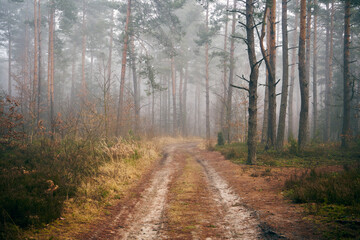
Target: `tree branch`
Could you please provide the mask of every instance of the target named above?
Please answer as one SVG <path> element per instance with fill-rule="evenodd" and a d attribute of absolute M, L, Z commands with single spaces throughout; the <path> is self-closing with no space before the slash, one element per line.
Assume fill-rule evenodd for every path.
<path fill-rule="evenodd" d="M 248 92 L 250 92 L 249 89 L 239 86 L 238 86 L 231 84 L 230 85 L 230 86 L 236 88 L 247 91 Z"/>

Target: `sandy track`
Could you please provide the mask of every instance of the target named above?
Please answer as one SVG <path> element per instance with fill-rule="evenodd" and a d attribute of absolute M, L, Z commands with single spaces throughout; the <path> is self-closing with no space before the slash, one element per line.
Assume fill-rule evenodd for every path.
<path fill-rule="evenodd" d="M 212 194 L 213 197 L 217 203 L 223 214 L 223 218 L 219 220 L 218 224 L 223 228 L 225 236 L 222 236 L 226 239 L 261 239 L 261 231 L 259 227 L 259 223 L 258 218 L 256 212 L 250 210 L 244 206 L 242 202 L 240 197 L 231 189 L 226 181 L 222 178 L 216 172 L 204 159 L 198 158 L 197 160 L 203 167 L 206 173 Z"/>
<path fill-rule="evenodd" d="M 176 173 L 183 170 L 184 164 L 180 164 L 185 153 L 193 158 L 195 163 L 201 165 L 199 174 L 204 175 L 207 186 L 199 186 L 207 189 L 206 197 L 217 203 L 215 205 L 215 210 L 220 213 L 219 219 L 214 223 L 217 227 L 213 231 L 217 232 L 215 237 L 205 239 L 261 239 L 261 232 L 256 214 L 248 209 L 243 205 L 240 197 L 232 191 L 227 182 L 207 163 L 206 159 L 201 158 L 200 150 L 196 147 L 196 143 L 185 143 L 168 146 L 164 151 L 164 157 L 159 165 L 151 175 L 143 189 L 138 192 L 140 197 L 136 198 L 132 206 L 128 206 L 124 204 L 108 223 L 103 223 L 105 226 L 87 235 L 87 239 L 169 239 L 167 232 L 167 228 L 165 216 L 168 209 L 169 188 L 174 180 Z M 196 234 L 191 238 L 196 239 L 204 239 Z M 205 207 L 198 207 L 199 211 Z"/>

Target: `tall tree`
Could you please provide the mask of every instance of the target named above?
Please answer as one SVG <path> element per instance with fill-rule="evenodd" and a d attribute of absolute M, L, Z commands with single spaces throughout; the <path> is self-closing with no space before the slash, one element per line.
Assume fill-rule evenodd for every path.
<path fill-rule="evenodd" d="M 232 30 L 231 32 L 232 36 L 230 46 L 230 62 L 229 81 L 229 85 L 233 84 L 234 73 L 235 67 L 235 60 L 234 56 L 235 48 L 235 37 L 236 17 L 236 6 L 237 0 L 233 0 L 232 21 Z M 231 140 L 231 125 L 232 117 L 231 119 L 232 113 L 232 99 L 233 91 L 231 87 L 228 87 L 227 97 L 226 106 L 226 138 L 229 143 Z"/>
<path fill-rule="evenodd" d="M 325 109 L 324 140 L 325 142 L 329 141 L 330 137 L 330 133 L 331 119 L 330 117 L 331 113 L 331 96 L 332 76 L 333 68 L 332 64 L 333 60 L 333 34 L 334 30 L 333 28 L 334 22 L 333 24 L 334 18 L 334 4 L 332 0 L 331 6 L 331 10 L 329 12 L 329 2 L 326 2 L 326 12 L 328 13 L 328 17 L 326 23 L 326 42 L 325 47 L 326 45 L 325 68 Z"/>
<path fill-rule="evenodd" d="M 127 5 L 126 21 L 125 25 L 124 38 L 123 49 L 122 53 L 121 70 L 120 83 L 119 94 L 119 98 L 117 114 L 116 135 L 118 136 L 121 130 L 121 127 L 123 115 L 124 94 L 125 82 L 126 67 L 127 59 L 127 53 L 129 34 L 129 25 L 131 13 L 131 0 L 128 0 Z"/>
<path fill-rule="evenodd" d="M 318 112 L 317 105 L 317 59 L 317 25 L 318 5 L 318 1 L 314 0 L 314 9 L 313 16 L 314 14 L 313 29 L 313 137 L 316 137 L 317 131 L 317 123 L 318 115 L 317 110 Z"/>
<path fill-rule="evenodd" d="M 38 24 L 37 22 L 38 28 L 38 33 L 37 31 L 38 39 L 38 80 L 37 93 L 38 91 L 37 98 L 37 123 L 39 124 L 40 119 L 41 97 L 42 74 L 42 58 L 41 60 L 42 54 L 41 43 L 41 0 L 38 0 L 38 7 L 37 5 L 38 11 L 38 16 L 39 14 L 38 20 Z"/>
<path fill-rule="evenodd" d="M 298 144 L 299 150 L 303 150 L 306 143 L 307 138 L 308 120 L 309 96 L 309 89 L 307 80 L 306 75 L 306 50 L 305 46 L 306 42 L 306 0 L 300 0 L 300 24 L 299 47 L 298 53 L 299 59 L 299 78 L 301 98 L 301 107 L 299 123 L 299 127 Z"/>
<path fill-rule="evenodd" d="M 38 1 L 34 0 L 34 60 L 33 64 L 34 68 L 33 73 L 33 80 L 32 99 L 32 105 L 31 109 L 32 113 L 34 116 L 34 122 L 37 118 L 37 114 L 38 110 L 35 108 L 37 107 L 36 103 L 37 98 L 37 94 L 41 94 L 37 92 L 38 88 L 38 22 L 39 24 L 38 19 L 39 18 L 38 13 Z"/>
<path fill-rule="evenodd" d="M 297 37 L 298 21 L 299 17 L 298 10 L 299 0 L 296 0 L 295 13 L 295 24 L 294 28 L 292 52 L 291 69 L 291 74 L 290 78 L 291 84 L 290 82 L 289 97 L 288 122 L 288 135 L 289 139 L 293 138 L 293 111 L 294 90 L 295 78 L 296 58 L 296 53 Z"/>
<path fill-rule="evenodd" d="M 267 147 L 270 148 L 274 147 L 276 140 L 276 83 L 276 26 L 276 0 L 269 0 L 270 8 L 269 12 L 270 30 L 270 38 L 269 61 L 270 59 L 269 67 L 272 71 L 269 71 L 269 78 L 268 87 L 269 95 L 268 126 Z"/>
<path fill-rule="evenodd" d="M 227 50 L 228 30 L 228 25 L 229 19 L 227 11 L 225 15 L 224 43 L 224 51 L 225 55 L 223 65 L 223 105 L 220 112 L 220 121 L 221 129 L 224 133 L 225 129 L 224 118 L 224 111 L 226 108 L 226 102 L 225 102 L 227 98 L 227 90 L 228 86 L 227 81 L 227 68 L 228 70 L 227 61 L 228 59 L 227 54 Z M 227 0 L 226 9 L 230 8 L 229 7 L 229 0 Z"/>
<path fill-rule="evenodd" d="M 265 10 L 264 12 L 263 25 L 260 38 L 260 45 L 262 54 L 266 64 L 266 68 L 268 72 L 268 81 L 267 85 L 269 94 L 268 99 L 269 99 L 268 118 L 268 128 L 266 148 L 271 148 L 275 146 L 276 136 L 276 85 L 277 83 L 275 79 L 276 63 L 276 21 L 276 0 L 267 0 Z M 268 53 L 269 51 L 269 59 L 267 56 L 263 42 L 265 35 L 265 24 L 268 13 L 269 15 L 270 34 L 269 35 L 270 39 Z"/>
<path fill-rule="evenodd" d="M 82 0 L 82 24 L 82 54 L 81 73 L 81 89 L 82 101 L 85 101 L 87 93 L 86 76 L 85 72 L 86 44 L 86 1 L 88 0 Z"/>
<path fill-rule="evenodd" d="M 248 110 L 249 114 L 248 125 L 248 138 L 247 142 L 248 148 L 248 154 L 247 163 L 250 164 L 254 163 L 256 160 L 256 149 L 257 143 L 256 139 L 257 135 L 257 87 L 258 83 L 259 64 L 256 59 L 255 45 L 254 32 L 254 7 L 253 0 L 246 0 L 246 28 L 248 51 L 248 56 L 251 70 L 250 74 L 249 87 L 249 106 Z"/>
<path fill-rule="evenodd" d="M 49 39 L 48 66 L 48 97 L 50 110 L 49 115 L 49 122 L 51 130 L 52 134 L 53 133 L 52 137 L 53 137 L 55 132 L 54 115 L 54 31 L 55 11 L 55 5 L 54 1 L 51 1 L 49 18 Z"/>
<path fill-rule="evenodd" d="M 306 65 L 306 80 L 308 84 L 308 88 L 309 88 L 310 80 L 310 66 L 311 48 L 311 18 L 312 4 L 312 0 L 308 0 L 307 5 L 306 24 L 306 55 L 305 59 Z M 310 122 L 308 123 L 307 134 L 307 138 L 309 138 Z"/>
<path fill-rule="evenodd" d="M 173 111 L 173 132 L 174 136 L 176 135 L 177 131 L 177 117 L 176 100 L 176 84 L 175 65 L 174 56 L 172 56 L 171 59 L 171 71 L 172 89 L 172 93 Z"/>
<path fill-rule="evenodd" d="M 209 141 L 210 139 L 210 98 L 209 93 L 210 95 L 209 82 L 209 39 L 206 39 L 205 46 L 205 77 L 206 97 L 206 140 Z M 206 7 L 205 5 L 206 10 L 205 29 L 206 34 L 208 35 L 209 29 L 209 0 L 206 0 Z"/>
<path fill-rule="evenodd" d="M 349 140 L 351 135 L 350 122 L 351 98 L 351 78 L 349 66 L 350 64 L 350 25 L 351 7 L 350 0 L 345 0 L 345 4 L 344 11 L 345 14 L 344 19 L 344 43 L 343 72 L 343 122 L 341 140 L 341 144 L 342 148 L 347 148 L 349 145 Z"/>
<path fill-rule="evenodd" d="M 288 59 L 288 42 L 287 19 L 287 0 L 282 0 L 282 44 L 283 70 L 282 83 L 281 102 L 279 119 L 277 139 L 277 144 L 276 146 L 279 151 L 283 148 L 285 132 L 286 109 L 287 109 L 288 86 L 288 64 L 289 66 Z"/>

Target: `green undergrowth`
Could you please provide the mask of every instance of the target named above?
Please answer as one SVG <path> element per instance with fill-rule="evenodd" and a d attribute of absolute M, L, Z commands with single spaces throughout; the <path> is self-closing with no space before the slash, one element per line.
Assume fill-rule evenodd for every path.
<path fill-rule="evenodd" d="M 347 151 L 342 150 L 339 144 L 332 143 L 330 144 L 313 144 L 306 147 L 303 152 L 298 152 L 296 143 L 295 141 L 291 141 L 285 146 L 283 151 L 278 151 L 271 149 L 266 150 L 264 145 L 260 143 L 257 149 L 257 160 L 254 164 L 264 166 L 291 167 L 311 168 L 319 166 L 353 164 L 360 161 L 360 145 L 358 144 L 354 145 Z M 227 159 L 237 164 L 245 164 L 247 157 L 247 143 L 232 143 L 220 146 L 216 144 L 214 150 L 218 151 Z"/>
<path fill-rule="evenodd" d="M 285 196 L 294 202 L 303 204 L 305 208 L 305 212 L 308 214 L 310 219 L 316 222 L 322 223 L 323 228 L 321 229 L 324 233 L 325 237 L 331 239 L 360 239 L 360 165 L 350 166 L 345 165 L 344 170 L 337 172 L 322 172 L 313 169 L 300 175 L 294 175 L 285 182 Z"/>
<path fill-rule="evenodd" d="M 345 150 L 341 149 L 340 145 L 335 143 L 323 144 L 312 144 L 306 147 L 303 152 L 299 152 L 296 141 L 291 141 L 285 146 L 283 151 L 265 150 L 265 145 L 259 145 L 257 149 L 257 161 L 253 164 L 261 166 L 266 166 L 268 170 L 274 167 L 294 167 L 299 169 L 296 173 L 288 178 L 285 183 L 283 191 L 284 196 L 295 203 L 303 205 L 306 215 L 309 220 L 314 221 L 325 239 L 360 239 L 360 143 L 354 143 L 349 149 Z M 224 157 L 237 164 L 246 164 L 247 152 L 247 147 L 246 143 L 234 143 L 221 146 L 215 146 L 215 150 L 221 152 Z"/>
<path fill-rule="evenodd" d="M 110 199 L 119 199 L 122 195 L 122 185 L 130 184 L 133 180 L 141 175 L 140 170 L 149 165 L 151 161 L 158 156 L 154 146 L 143 142 L 121 139 L 115 139 L 111 141 L 105 141 L 101 140 L 93 141 L 66 139 L 59 141 L 53 141 L 44 138 L 28 143 L 15 144 L 11 146 L 1 146 L 0 157 L 0 239 L 24 239 L 24 232 L 29 236 L 29 231 L 35 233 L 44 228 L 55 221 L 66 218 L 67 224 L 71 224 L 70 219 L 75 222 L 79 219 L 83 222 L 91 221 L 92 217 L 87 217 L 87 213 L 96 215 L 101 209 L 109 203 Z M 51 232 L 47 237 L 52 237 Z M 37 235 L 36 239 L 42 238 Z"/>

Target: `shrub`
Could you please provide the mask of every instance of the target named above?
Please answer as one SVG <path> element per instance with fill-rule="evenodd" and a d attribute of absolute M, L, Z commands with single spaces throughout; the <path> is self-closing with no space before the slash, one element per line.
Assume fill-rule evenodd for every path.
<path fill-rule="evenodd" d="M 64 202 L 67 198 L 75 196 L 77 189 L 82 181 L 96 174 L 98 167 L 109 159 L 103 152 L 98 149 L 99 143 L 93 143 L 80 140 L 66 139 L 60 142 L 54 142 L 47 139 L 40 139 L 30 144 L 19 147 L 8 148 L 0 152 L 0 228 L 4 228 L 10 224 L 25 228 L 32 226 L 41 226 L 50 222 L 59 217 L 63 209 Z"/>
<path fill-rule="evenodd" d="M 360 203 L 360 168 L 356 167 L 348 170 L 349 171 L 342 171 L 338 173 L 323 173 L 313 170 L 300 176 L 293 175 L 285 184 L 285 189 L 288 190 L 288 197 L 297 203 L 317 203 L 336 204 L 348 206 L 359 205 Z"/>
<path fill-rule="evenodd" d="M 217 145 L 219 146 L 223 146 L 224 144 L 224 140 L 223 133 L 221 132 L 219 132 L 217 136 Z"/>

